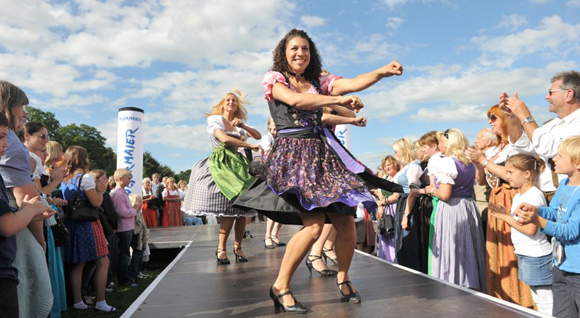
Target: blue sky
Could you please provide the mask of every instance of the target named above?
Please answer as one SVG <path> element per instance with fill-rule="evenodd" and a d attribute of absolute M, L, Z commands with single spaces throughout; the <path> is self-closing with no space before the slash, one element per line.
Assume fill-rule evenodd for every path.
<path fill-rule="evenodd" d="M 478 130 L 487 126 L 485 114 L 490 106 L 496 104 L 501 93 L 518 91 L 539 122 L 552 118 L 544 97 L 554 73 L 578 68 L 580 61 L 580 0 L 456 1 L 388 0 L 366 1 L 153 1 L 83 1 L 3 0 L 0 13 L 0 78 L 13 82 L 27 92 L 33 106 L 55 113 L 62 124 L 84 123 L 97 127 L 108 140 L 108 145 L 116 149 L 117 108 L 129 106 L 145 109 L 145 149 L 178 173 L 211 153 L 204 115 L 229 89 L 238 88 L 249 95 L 249 123 L 265 133 L 268 112 L 261 88 L 261 78 L 271 65 L 271 52 L 281 37 L 293 27 L 305 29 L 316 42 L 323 59 L 323 66 L 333 74 L 350 77 L 378 68 L 394 58 L 405 66 L 404 76 L 386 79 L 359 95 L 366 106 L 360 114 L 368 118 L 368 127 L 352 129 L 353 153 L 373 169 L 385 154 L 392 154 L 392 143 L 402 137 L 417 139 L 426 131 L 459 128 L 473 141 Z"/>

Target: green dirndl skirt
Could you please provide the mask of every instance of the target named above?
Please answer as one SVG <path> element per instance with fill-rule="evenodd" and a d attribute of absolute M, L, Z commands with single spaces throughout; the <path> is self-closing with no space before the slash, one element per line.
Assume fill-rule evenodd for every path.
<path fill-rule="evenodd" d="M 245 191 L 252 185 L 256 178 L 249 174 L 249 163 L 248 159 L 236 150 L 232 148 L 223 145 L 220 147 L 214 148 L 209 158 L 209 166 L 212 178 L 219 189 L 228 200 L 232 201 Z"/>

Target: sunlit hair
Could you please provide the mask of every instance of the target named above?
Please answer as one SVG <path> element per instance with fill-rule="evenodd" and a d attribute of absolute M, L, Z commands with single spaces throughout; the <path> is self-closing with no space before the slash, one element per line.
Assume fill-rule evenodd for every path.
<path fill-rule="evenodd" d="M 178 188 L 181 188 L 181 185 L 185 185 L 186 188 L 188 184 L 186 181 L 182 180 L 180 180 L 177 185 Z"/>
<path fill-rule="evenodd" d="M 151 183 L 152 183 L 152 180 L 148 177 L 147 177 L 142 180 L 142 184 Z"/>
<path fill-rule="evenodd" d="M 429 157 L 424 151 L 422 157 L 419 157 L 419 152 L 422 152 L 422 146 L 420 142 L 419 141 L 415 141 L 413 144 L 414 150 L 417 155 L 417 158 L 421 161 L 423 161 Z"/>
<path fill-rule="evenodd" d="M 89 170 L 90 164 L 88 153 L 85 148 L 78 146 L 73 145 L 73 146 L 68 147 L 64 155 L 64 160 L 66 168 L 66 173 L 65 180 L 71 180 L 74 176 L 75 171 L 80 170 L 85 173 Z"/>
<path fill-rule="evenodd" d="M 394 143 L 392 147 L 397 152 L 398 152 L 401 165 L 404 166 L 408 164 L 417 158 L 417 156 L 412 143 L 406 138 L 401 138 Z"/>
<path fill-rule="evenodd" d="M 499 140 L 493 145 L 497 145 L 496 146 L 502 143 L 506 144 L 508 141 L 507 136 L 507 127 L 508 121 L 507 117 L 505 113 L 499 106 L 500 105 L 494 105 L 488 110 L 487 115 L 488 119 L 491 114 L 492 114 L 500 118 L 502 123 L 500 127 L 501 133 L 498 137 Z"/>
<path fill-rule="evenodd" d="M 310 60 L 308 65 L 304 72 L 303 77 L 310 82 L 318 82 L 322 71 L 322 62 L 318 51 L 315 44 L 305 31 L 301 30 L 293 29 L 287 33 L 280 41 L 273 52 L 273 63 L 271 71 L 279 72 L 284 74 L 290 71 L 286 55 L 287 44 L 291 40 L 296 37 L 302 38 L 308 41 L 310 54 Z"/>
<path fill-rule="evenodd" d="M 559 151 L 563 151 L 569 155 L 570 159 L 573 164 L 580 162 L 580 136 L 571 136 L 566 139 L 561 143 L 559 147 Z"/>
<path fill-rule="evenodd" d="M 383 158 L 381 162 L 381 169 L 385 170 L 384 169 L 384 166 L 386 162 L 389 162 L 393 167 L 396 173 L 397 172 L 401 169 L 401 167 L 399 163 L 395 157 L 391 155 L 388 155 Z M 385 174 L 388 172 L 384 171 Z"/>
<path fill-rule="evenodd" d="M 531 180 L 534 184 L 538 180 L 539 176 L 544 170 L 546 165 L 544 161 L 540 158 L 525 154 L 517 154 L 509 157 L 506 162 L 506 166 L 509 165 L 522 172 L 529 171 L 531 172 Z"/>
<path fill-rule="evenodd" d="M 175 188 L 175 185 L 176 187 L 175 180 L 173 177 L 168 177 L 166 181 L 166 186 L 168 186 L 169 182 L 172 182 Z"/>
<path fill-rule="evenodd" d="M 233 89 L 232 91 L 227 93 L 221 98 L 220 102 L 212 106 L 212 112 L 206 115 L 208 116 L 217 115 L 223 115 L 226 98 L 231 95 L 235 98 L 237 107 L 236 111 L 234 113 L 234 118 L 238 118 L 245 121 L 247 118 L 247 111 L 244 105 L 249 104 L 246 98 L 239 89 Z"/>
<path fill-rule="evenodd" d="M 486 138 L 486 140 L 491 140 L 491 141 L 493 145 L 498 146 L 499 144 L 499 138 L 497 134 L 495 134 L 491 128 L 485 128 L 481 130 L 482 133 L 484 138 Z"/>
<path fill-rule="evenodd" d="M 437 131 L 431 131 L 426 133 L 417 141 L 422 145 L 432 146 L 433 145 L 438 145 L 439 142 L 437 138 Z"/>
<path fill-rule="evenodd" d="M 95 181 L 99 179 L 101 177 L 107 173 L 103 170 L 98 169 L 94 169 L 89 172 L 95 179 Z"/>
<path fill-rule="evenodd" d="M 62 146 L 57 142 L 55 141 L 50 141 L 46 144 L 46 148 L 47 156 L 44 162 L 44 166 L 47 168 L 53 168 L 56 164 L 59 157 L 63 150 Z"/>
<path fill-rule="evenodd" d="M 565 90 L 572 89 L 574 92 L 574 97 L 576 102 L 580 101 L 580 72 L 571 70 L 573 71 L 557 73 L 551 80 L 551 84 L 559 80 L 562 80 L 562 84 L 560 88 Z"/>
<path fill-rule="evenodd" d="M 132 206 L 136 205 L 138 202 L 140 206 L 143 202 L 141 196 L 137 194 L 131 194 L 127 197 L 129 197 L 129 200 Z"/>
<path fill-rule="evenodd" d="M 20 88 L 13 84 L 9 82 L 1 80 L 0 83 L 0 111 L 7 119 L 9 123 L 8 127 L 17 133 L 16 128 L 20 119 L 15 117 L 12 113 L 12 109 L 18 106 L 24 105 L 28 105 L 29 103 L 28 97 L 26 95 Z"/>
<path fill-rule="evenodd" d="M 118 168 L 114 173 L 114 179 L 117 185 L 119 185 L 120 184 L 118 180 L 123 177 L 127 176 L 131 176 L 131 171 L 125 168 Z"/>
<path fill-rule="evenodd" d="M 465 151 L 469 146 L 469 142 L 467 138 L 459 129 L 451 128 L 442 133 L 446 142 L 446 155 L 455 157 L 461 162 L 467 165 L 472 161 L 466 156 Z"/>

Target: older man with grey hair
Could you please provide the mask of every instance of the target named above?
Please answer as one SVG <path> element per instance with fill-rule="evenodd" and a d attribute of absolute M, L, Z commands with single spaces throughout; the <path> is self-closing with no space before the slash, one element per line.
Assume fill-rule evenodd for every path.
<path fill-rule="evenodd" d="M 541 126 L 537 124 L 529 109 L 523 101 L 519 100 L 517 92 L 511 98 L 504 92 L 500 100 L 500 106 L 508 116 L 510 121 L 507 126 L 510 144 L 519 152 L 541 157 L 546 162 L 548 167 L 553 168 L 549 161 L 557 155 L 558 148 L 561 142 L 568 137 L 580 134 L 580 72 L 576 71 L 560 72 L 551 79 L 551 85 L 545 97 L 549 104 L 549 111 L 555 113 L 557 117 Z M 540 189 L 545 192 L 555 191 L 560 180 L 565 179 L 565 175 L 556 176 L 547 168 L 540 176 Z"/>

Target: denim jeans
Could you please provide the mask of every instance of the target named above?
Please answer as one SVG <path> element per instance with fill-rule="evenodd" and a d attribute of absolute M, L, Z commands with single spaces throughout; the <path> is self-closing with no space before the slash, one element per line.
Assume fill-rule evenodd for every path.
<path fill-rule="evenodd" d="M 117 272 L 117 276 L 119 285 L 127 284 L 130 282 L 130 278 L 128 275 L 128 269 L 130 262 L 131 257 L 130 254 L 130 248 L 133 236 L 133 230 L 128 230 L 130 231 L 117 232 L 118 243 L 119 253 L 119 259 Z"/>
<path fill-rule="evenodd" d="M 137 246 L 139 235 L 133 235 L 131 245 L 132 251 L 132 255 L 130 263 L 129 268 L 128 276 L 131 281 L 136 281 L 142 267 L 144 250 L 137 250 Z"/>
<path fill-rule="evenodd" d="M 193 216 L 186 216 L 185 215 L 184 220 L 185 225 L 203 225 L 203 222 L 201 218 Z"/>
<path fill-rule="evenodd" d="M 562 317 L 571 317 L 575 318 L 578 317 L 580 304 L 580 274 L 561 271 L 558 267 L 554 266 L 553 269 L 553 295 L 554 299 L 553 304 L 553 315 L 559 318 Z"/>

